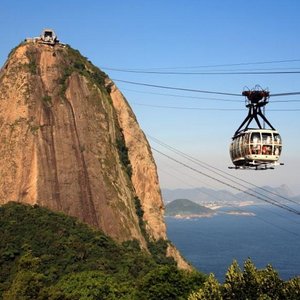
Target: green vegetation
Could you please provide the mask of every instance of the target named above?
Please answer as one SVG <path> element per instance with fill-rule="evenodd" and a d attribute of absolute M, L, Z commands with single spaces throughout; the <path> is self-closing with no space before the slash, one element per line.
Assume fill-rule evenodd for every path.
<path fill-rule="evenodd" d="M 42 125 L 37 125 L 35 122 L 34 118 L 32 117 L 29 119 L 22 117 L 20 117 L 13 122 L 13 123 L 7 125 L 10 127 L 11 133 L 14 132 L 19 126 L 20 128 L 24 125 L 27 125 L 29 131 L 34 135 L 36 135 L 38 130 L 42 127 L 44 126 Z"/>
<path fill-rule="evenodd" d="M 52 100 L 51 96 L 47 95 L 45 95 L 42 99 L 43 103 L 48 107 L 51 107 L 52 105 Z"/>
<path fill-rule="evenodd" d="M 147 243 L 147 246 L 154 259 L 157 263 L 162 264 L 176 265 L 176 263 L 173 258 L 169 257 L 166 256 L 167 247 L 170 242 L 166 240 L 161 239 L 157 241 L 151 241 L 148 234 L 146 230 L 146 225 L 144 220 L 143 219 L 144 212 L 141 205 L 140 199 L 136 196 L 134 199 L 135 206 L 137 215 L 139 220 L 139 226 L 144 237 Z"/>
<path fill-rule="evenodd" d="M 66 49 L 64 55 L 65 59 L 63 74 L 58 83 L 61 85 L 61 96 L 64 96 L 67 88 L 67 80 L 70 75 L 74 72 L 76 72 L 87 78 L 92 82 L 98 86 L 101 90 L 106 91 L 104 87 L 105 80 L 108 76 L 106 74 L 96 67 L 89 61 L 88 61 L 86 57 L 82 56 L 79 51 L 74 49 L 67 44 Z"/>
<path fill-rule="evenodd" d="M 33 75 L 36 75 L 37 74 L 37 70 L 36 55 L 34 51 L 35 50 L 28 50 L 26 53 L 27 58 L 28 56 L 29 62 L 27 65 L 28 68 L 30 73 Z"/>
<path fill-rule="evenodd" d="M 9 52 L 8 57 L 9 58 L 15 53 L 17 49 L 25 43 L 23 40 L 21 43 L 16 46 L 17 47 L 11 48 L 13 49 Z"/>
<path fill-rule="evenodd" d="M 212 214 L 215 212 L 214 211 L 210 209 L 200 205 L 190 200 L 186 199 L 177 199 L 165 205 L 165 214 L 166 216 L 185 215 L 197 215 L 208 214 Z"/>
<path fill-rule="evenodd" d="M 249 258 L 244 264 L 244 270 L 242 271 L 239 267 L 236 261 L 234 261 L 227 271 L 224 284 L 220 284 L 216 279 L 213 274 L 210 274 L 209 278 L 197 292 L 193 292 L 188 299 L 191 300 L 205 300 L 209 299 L 220 300 L 226 299 L 231 300 L 236 300 L 245 299 L 254 300 L 258 299 L 263 300 L 293 300 L 300 299 L 300 277 L 285 282 L 279 278 L 278 274 L 269 264 L 265 269 L 259 270 L 253 264 Z"/>
<path fill-rule="evenodd" d="M 27 122 L 27 119 L 23 117 L 20 117 L 13 122 L 13 123 L 7 125 L 10 127 L 11 132 L 15 131 L 17 127 L 21 125 L 22 123 Z"/>
<path fill-rule="evenodd" d="M 154 241 L 151 255 L 141 250 L 137 241 L 130 241 L 118 244 L 98 230 L 94 230 L 74 218 L 65 216 L 61 213 L 55 213 L 37 206 L 30 206 L 13 203 L 8 203 L 0 208 L 0 299 L 114 299 L 186 299 L 191 292 L 200 288 L 205 278 L 201 273 L 178 270 L 173 261 L 168 260 L 162 261 L 160 254 L 165 251 L 165 244 L 158 242 L 156 247 Z"/>
<path fill-rule="evenodd" d="M 44 208 L 13 203 L 8 203 L 0 208 L 0 299 L 40 300 L 93 299 L 125 299 L 129 300 L 142 299 L 173 299 L 182 299 L 197 300 L 204 299 L 229 300 L 252 299 L 285 300 L 300 299 L 300 278 L 295 278 L 285 282 L 279 278 L 278 274 L 270 265 L 259 271 L 249 259 L 245 262 L 243 272 L 235 260 L 228 270 L 224 283 L 220 284 L 212 274 L 208 278 L 196 271 L 190 272 L 178 270 L 172 260 L 162 259 L 167 245 L 167 241 L 152 242 L 153 247 L 149 244 L 151 255 L 141 250 L 136 240 L 124 242 L 121 246 L 98 230 L 94 230 L 74 218 L 65 216 L 61 213 L 54 213 Z"/>
<path fill-rule="evenodd" d="M 132 168 L 131 163 L 129 159 L 128 153 L 128 149 L 125 144 L 125 140 L 123 135 L 121 131 L 119 139 L 117 137 L 116 144 L 118 151 L 120 160 L 125 169 L 126 172 L 129 177 L 130 179 L 132 175 Z"/>
<path fill-rule="evenodd" d="M 65 93 L 67 89 L 67 80 L 72 73 L 72 69 L 71 67 L 67 67 L 63 69 L 63 74 L 61 78 L 60 78 L 58 82 L 60 85 L 60 96 L 64 98 L 65 98 Z"/>
<path fill-rule="evenodd" d="M 139 226 L 143 235 L 147 240 L 148 238 L 148 237 L 145 226 L 145 223 L 143 219 L 144 212 L 141 205 L 140 199 L 136 196 L 134 199 L 134 201 L 137 217 L 138 215 L 139 225 Z"/>

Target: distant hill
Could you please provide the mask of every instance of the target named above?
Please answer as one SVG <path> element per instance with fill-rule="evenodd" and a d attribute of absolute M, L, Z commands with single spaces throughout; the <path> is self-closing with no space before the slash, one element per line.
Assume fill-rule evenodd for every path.
<path fill-rule="evenodd" d="M 216 201 L 214 202 L 225 201 L 229 201 L 233 199 L 234 198 L 234 194 L 228 191 L 224 190 L 216 190 L 208 188 L 202 187 L 201 188 L 185 189 L 162 189 L 162 192 L 164 203 L 168 203 L 176 199 L 188 199 L 196 203 L 203 204 L 201 203 Z"/>
<path fill-rule="evenodd" d="M 215 212 L 213 210 L 200 205 L 190 200 L 186 199 L 177 199 L 165 205 L 165 215 L 168 216 L 173 216 L 180 215 L 184 216 L 189 215 L 196 215 L 211 214 Z"/>

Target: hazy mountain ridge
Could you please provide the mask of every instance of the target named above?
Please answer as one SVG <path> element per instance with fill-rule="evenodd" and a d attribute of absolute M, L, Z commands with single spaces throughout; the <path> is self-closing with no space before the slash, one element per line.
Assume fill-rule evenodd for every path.
<path fill-rule="evenodd" d="M 162 189 L 163 200 L 166 205 L 172 201 L 179 198 L 186 198 L 198 204 L 210 207 L 215 205 L 226 206 L 226 204 L 251 204 L 251 203 L 255 204 L 266 203 L 258 199 L 243 192 L 235 193 L 225 190 L 216 190 L 204 187 L 199 188 L 185 189 Z M 274 200 L 278 200 L 282 203 L 290 202 L 276 195 L 278 195 L 287 198 L 300 203 L 300 195 L 296 196 L 295 197 L 287 185 L 282 185 L 277 187 L 264 186 L 260 188 L 255 187 L 245 191 L 252 194 L 258 192 L 261 196 L 266 195 Z M 272 192 L 270 193 L 263 190 L 265 190 Z"/>

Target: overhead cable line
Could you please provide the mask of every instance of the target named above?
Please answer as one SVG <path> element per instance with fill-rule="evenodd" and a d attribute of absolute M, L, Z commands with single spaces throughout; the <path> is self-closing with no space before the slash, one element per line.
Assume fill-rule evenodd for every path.
<path fill-rule="evenodd" d="M 192 107 L 174 106 L 156 105 L 149 104 L 145 104 L 133 102 L 130 102 L 134 105 L 149 107 L 158 108 L 168 109 L 187 110 L 192 110 L 211 111 L 243 111 L 246 109 L 224 108 L 210 108 Z M 297 108 L 293 109 L 270 109 L 267 111 L 280 111 L 278 112 L 287 111 L 291 111 L 293 112 L 300 111 L 300 108 Z"/>
<path fill-rule="evenodd" d="M 206 97 L 201 97 L 186 95 L 173 94 L 161 93 L 151 92 L 147 91 L 143 91 L 128 89 L 124 88 L 121 90 L 130 92 L 139 93 L 153 95 L 163 96 L 167 97 L 180 98 L 192 99 L 207 100 L 215 101 L 228 102 L 234 102 L 239 103 L 244 102 L 244 99 L 238 100 L 226 99 L 222 98 Z M 292 100 L 272 100 L 271 104 L 276 103 L 281 103 L 296 102 L 300 102 L 300 100 L 294 99 L 290 99 Z"/>
<path fill-rule="evenodd" d="M 213 167 L 208 164 L 204 163 L 204 164 L 209 166 L 213 168 L 214 169 L 218 170 L 223 173 L 227 174 L 237 179 L 246 183 L 262 190 L 269 193 L 282 198 L 285 199 L 289 200 L 289 199 L 278 194 L 268 190 L 262 187 L 257 186 L 239 178 L 229 174 L 217 168 Z M 201 192 L 203 192 L 208 195 L 220 201 L 220 200 L 224 200 L 213 195 L 201 190 Z M 196 188 L 196 186 L 194 186 L 182 180 L 182 178 L 175 177 L 176 179 L 181 181 L 190 186 Z M 271 213 L 281 217 L 285 218 L 284 216 L 280 214 L 273 211 L 267 210 Z M 240 201 L 242 200 L 234 194 L 231 194 L 231 197 L 235 198 Z M 205 184 L 212 187 L 212 185 L 206 182 Z M 185 174 L 187 176 L 193 178 L 191 175 Z M 169 167 L 173 168 L 172 167 L 169 163 Z M 166 173 L 168 173 L 164 170 L 161 170 Z M 174 167 L 173 169 L 178 172 Z M 295 202 L 293 203 L 297 203 L 299 205 L 300 203 Z M 295 223 L 300 224 L 299 222 L 295 222 Z M 172 175 L 169 173 L 170 176 L 174 176 Z M 182 174 L 182 170 L 180 173 Z M 177 150 L 180 152 L 182 151 Z M 252 205 L 256 206 L 255 204 Z M 196 161 L 198 160 L 196 159 L 195 159 Z"/>
<path fill-rule="evenodd" d="M 111 79 L 114 81 L 136 85 L 152 87 L 159 88 L 163 89 L 176 90 L 184 91 L 201 93 L 212 94 L 222 95 L 233 96 L 241 96 L 241 94 L 229 93 L 225 92 L 211 91 L 195 89 L 184 88 L 178 87 L 167 86 L 150 84 L 146 83 L 136 82 L 118 79 Z"/>
<path fill-rule="evenodd" d="M 271 103 L 270 101 L 271 105 L 273 103 L 280 103 L 295 102 L 300 102 L 300 100 L 296 100 L 298 99 L 294 100 L 276 100 L 274 101 L 273 99 Z"/>
<path fill-rule="evenodd" d="M 259 72 L 266 71 L 268 72 L 273 71 L 277 72 L 284 71 L 300 71 L 300 67 L 284 67 L 278 68 L 280 67 L 266 68 L 251 68 L 223 69 L 209 69 L 198 71 L 200 70 L 189 71 L 189 67 L 184 71 L 169 71 L 168 69 L 165 71 L 156 70 L 150 69 L 144 69 L 122 68 L 100 67 L 102 68 L 100 69 L 111 71 L 121 72 L 128 73 L 149 74 L 182 74 L 188 73 L 189 74 L 205 73 L 226 72 Z"/>
<path fill-rule="evenodd" d="M 139 71 L 148 70 L 162 70 L 181 69 L 186 69 L 205 68 L 224 67 L 232 66 L 236 66 L 255 65 L 276 64 L 283 63 L 300 62 L 300 59 L 289 59 L 285 60 L 277 60 L 269 61 L 249 62 L 240 63 L 216 64 L 207 65 L 189 66 L 185 66 L 178 67 L 180 66 L 174 67 L 167 67 L 147 68 L 135 68 L 131 70 L 141 70 Z M 111 67 L 101 67 L 104 69 L 108 69 Z"/>
<path fill-rule="evenodd" d="M 163 71 L 142 71 L 132 70 L 120 69 L 106 68 L 105 70 L 115 71 L 119 72 L 128 73 L 145 74 L 166 75 L 271 75 L 296 74 L 300 74 L 300 71 L 286 71 L 288 70 L 282 71 L 217 71 L 195 72 L 185 72 Z"/>
<path fill-rule="evenodd" d="M 240 100 L 236 100 L 220 98 L 208 97 L 202 97 L 182 95 L 176 94 L 172 94 L 160 93 L 152 92 L 140 91 L 123 88 L 122 90 L 126 90 L 132 92 L 146 94 L 163 96 L 179 98 L 195 99 L 204 100 L 220 101 L 229 102 L 235 102 L 239 103 L 244 102 L 244 99 Z M 299 101 L 300 103 L 300 100 Z"/>
<path fill-rule="evenodd" d="M 239 191 L 263 201 L 273 205 L 300 216 L 300 212 L 295 209 L 292 208 L 280 203 L 277 203 L 273 198 L 272 200 L 266 199 L 267 197 L 263 194 L 264 198 L 261 197 L 248 191 L 246 191 L 232 184 L 226 182 L 213 176 L 206 173 L 184 163 L 174 158 L 151 146 L 151 149 L 156 152 L 179 164 L 195 172 L 207 177 L 220 183 L 227 186 Z M 141 140 L 134 136 L 130 133 L 127 130 L 126 132 L 134 138 L 139 141 L 141 141 Z M 146 143 L 144 142 L 142 140 L 142 143 Z"/>
<path fill-rule="evenodd" d="M 160 168 L 160 171 L 165 173 L 171 176 L 179 181 L 183 182 L 184 184 L 193 188 L 197 188 L 198 189 L 199 187 L 186 182 L 187 181 L 182 180 L 182 178 L 177 177 L 163 169 L 162 171 Z M 225 199 L 222 199 L 218 196 L 201 189 L 200 191 L 205 194 L 212 198 L 216 199 L 218 201 L 222 201 Z M 272 214 L 276 215 L 285 219 L 287 217 L 279 213 L 268 209 L 264 207 L 260 207 L 260 208 L 269 212 Z M 216 191 L 212 184 L 205 182 L 205 185 L 210 186 L 213 190 L 215 193 Z M 241 200 L 237 195 L 233 194 L 231 194 L 231 196 L 239 201 L 241 201 Z M 180 173 L 181 175 L 183 174 L 191 178 L 195 179 L 194 177 L 189 174 L 184 174 L 181 170 Z M 168 168 L 173 168 L 176 172 L 180 172 L 179 171 L 174 168 L 171 164 L 168 164 Z M 239 208 L 226 202 L 226 206 L 231 206 L 237 209 Z M 250 205 L 253 206 L 257 207 L 259 205 L 253 204 Z M 296 224 L 300 224 L 300 223 L 295 221 Z M 196 180 L 199 181 L 198 177 Z"/>
<path fill-rule="evenodd" d="M 167 106 L 160 105 L 142 104 L 134 102 L 130 102 L 135 105 L 149 107 L 158 108 L 171 109 L 188 110 L 194 110 L 211 111 L 242 111 L 246 109 L 239 109 L 221 108 L 207 108 L 193 107 Z"/>
<path fill-rule="evenodd" d="M 244 193 L 255 197 L 276 206 L 296 214 L 299 215 L 300 213 L 296 211 L 291 211 L 288 209 L 284 208 L 279 205 L 273 203 L 258 196 L 252 194 L 239 188 L 226 183 L 220 180 L 202 172 L 201 171 L 191 167 L 186 164 L 179 161 L 150 146 L 151 149 L 164 156 L 179 164 L 184 166 L 196 172 L 209 178 L 219 182 L 240 191 Z M 265 220 L 256 216 L 259 219 L 277 228 L 296 236 L 299 236 L 299 234 L 288 230 Z M 127 133 L 137 140 L 145 144 L 147 144 L 145 142 L 134 136 L 126 130 Z"/>
<path fill-rule="evenodd" d="M 175 162 L 193 171 L 209 178 L 222 184 L 232 188 L 239 191 L 263 201 L 273 205 L 300 216 L 300 212 L 296 210 L 285 205 L 279 204 L 257 195 L 250 192 L 244 190 L 238 187 L 226 182 L 208 174 L 193 167 L 172 157 L 153 147 L 150 148 L 154 150 L 154 151 Z"/>
<path fill-rule="evenodd" d="M 255 214 L 254 217 L 263 222 L 267 224 L 277 228 L 288 233 L 298 236 L 300 236 L 299 234 L 289 230 L 285 228 L 271 222 Z M 222 201 L 223 200 L 219 197 L 206 191 L 201 189 L 200 191 L 210 197 L 218 201 Z M 238 211 L 246 213 L 249 212 L 245 210 L 232 204 L 226 202 L 226 206 L 228 206 L 233 208 Z M 270 213 L 280 217 L 284 219 L 287 219 L 287 217 L 278 213 L 274 211 L 265 209 L 264 207 L 260 207 L 260 209 L 266 210 Z M 175 177 L 176 179 L 195 189 L 199 189 L 199 187 L 192 185 L 191 184 L 184 181 L 180 178 L 176 176 Z M 174 175 L 164 170 L 160 170 L 168 175 L 174 177 Z M 233 197 L 237 199 L 240 200 L 236 195 L 232 194 L 232 198 Z M 253 204 L 251 205 L 257 207 L 257 205 Z M 291 221 L 291 218 L 287 220 Z M 298 224 L 300 223 L 296 222 L 294 222 Z M 210 184 L 204 183 L 208 185 Z"/>
<path fill-rule="evenodd" d="M 291 234 L 299 236 L 298 234 L 294 232 L 282 227 L 275 224 L 264 219 L 255 214 L 255 216 L 254 217 L 268 224 Z M 193 188 L 198 188 L 198 187 L 187 182 L 178 177 L 173 174 L 171 174 L 165 170 L 159 170 L 178 180 Z M 216 199 L 217 201 L 221 201 L 224 200 L 214 194 L 212 194 L 206 191 L 201 189 L 201 192 L 212 198 Z M 270 213 L 285 219 L 287 217 L 277 212 L 267 209 L 265 207 L 261 207 L 259 208 L 265 210 Z M 248 212 L 244 210 L 243 210 L 239 207 L 237 207 L 229 203 L 226 203 L 226 206 L 229 206 L 239 211 L 244 212 Z M 242 200 L 234 194 L 232 194 L 231 197 L 235 198 L 240 201 Z M 168 168 L 173 168 L 176 172 L 180 172 L 171 166 L 173 165 L 168 164 Z M 252 206 L 258 207 L 258 205 L 252 204 Z M 211 186 L 213 185 L 206 183 L 205 182 L 206 185 Z M 191 175 L 185 175 L 190 177 L 194 178 Z M 295 221 L 296 225 L 300 223 Z M 199 181 L 199 178 L 195 180 Z M 182 174 L 182 171 L 179 173 Z M 290 219 L 288 220 L 292 220 L 294 219 Z M 213 190 L 215 191 L 214 187 Z"/>
<path fill-rule="evenodd" d="M 293 109 L 268 109 L 268 111 L 277 112 L 293 112 L 300 111 L 300 108 L 295 108 Z"/>
<path fill-rule="evenodd" d="M 236 96 L 240 97 L 242 96 L 241 94 L 225 92 L 215 91 L 201 90 L 197 89 L 193 89 L 178 87 L 169 86 L 161 85 L 157 85 L 153 84 L 145 83 L 130 81 L 119 79 L 112 79 L 113 81 L 130 84 L 135 85 L 151 87 L 163 89 L 176 90 L 183 91 L 200 93 L 211 94 L 223 95 L 230 96 Z M 300 92 L 286 92 L 284 93 L 270 94 L 270 97 L 279 96 L 285 96 L 300 95 Z"/>
<path fill-rule="evenodd" d="M 273 97 L 282 96 L 289 96 L 296 95 L 300 95 L 300 92 L 287 92 L 285 93 L 279 93 L 275 94 L 271 94 L 269 95 Z"/>
<path fill-rule="evenodd" d="M 224 174 L 228 176 L 236 179 L 247 184 L 256 188 L 264 191 L 281 198 L 285 200 L 294 204 L 300 205 L 300 203 L 292 200 L 279 194 L 275 193 L 264 188 L 251 183 L 244 180 L 226 172 L 215 167 L 202 161 L 191 156 L 155 138 L 149 135 L 147 135 L 150 139 L 162 146 L 187 159 L 195 163 L 216 174 L 224 178 L 229 180 L 234 183 L 241 185 L 241 186 L 249 189 L 248 187 L 239 183 L 234 180 L 223 175 L 221 174 Z M 260 195 L 268 198 L 273 201 L 277 202 L 282 205 L 285 205 L 265 195 L 254 190 L 250 189 L 251 191 Z M 214 171 L 210 170 L 213 169 Z"/>

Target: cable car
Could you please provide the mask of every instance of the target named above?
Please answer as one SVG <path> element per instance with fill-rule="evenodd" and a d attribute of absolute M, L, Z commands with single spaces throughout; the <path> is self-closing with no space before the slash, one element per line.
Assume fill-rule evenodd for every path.
<path fill-rule="evenodd" d="M 254 90 L 245 91 L 241 94 L 246 97 L 246 106 L 248 109 L 248 115 L 234 134 L 230 147 L 230 154 L 234 167 L 229 168 L 242 169 L 272 169 L 277 165 L 282 165 L 282 163 L 278 163 L 282 149 L 282 140 L 280 135 L 276 129 L 271 124 L 265 116 L 261 109 L 268 103 L 269 96 L 269 92 L 255 87 Z M 254 119 L 258 127 L 259 128 L 249 128 L 250 124 Z M 265 125 L 266 123 L 270 128 L 266 130 Z M 263 127 L 261 124 L 261 118 L 263 122 Z"/>

